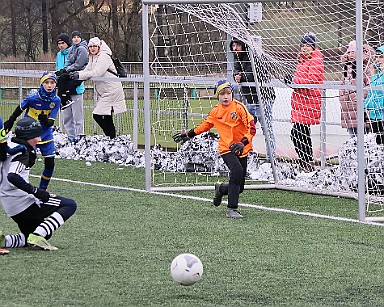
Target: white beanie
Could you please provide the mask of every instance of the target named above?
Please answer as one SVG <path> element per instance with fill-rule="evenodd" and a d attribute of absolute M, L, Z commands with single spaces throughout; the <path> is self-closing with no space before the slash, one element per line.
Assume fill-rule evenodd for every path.
<path fill-rule="evenodd" d="M 90 39 L 88 43 L 88 46 L 95 46 L 93 45 L 101 46 L 101 41 L 98 37 L 94 37 Z"/>

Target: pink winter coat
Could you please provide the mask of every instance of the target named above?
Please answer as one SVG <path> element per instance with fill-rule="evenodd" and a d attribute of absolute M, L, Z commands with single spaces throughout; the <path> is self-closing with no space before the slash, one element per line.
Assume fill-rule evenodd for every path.
<path fill-rule="evenodd" d="M 307 88 L 298 88 L 293 91 L 291 99 L 291 105 L 292 109 L 291 114 L 291 123 L 297 123 L 313 125 L 320 123 L 321 111 L 321 100 L 322 102 L 321 94 L 322 90 L 318 88 L 313 89 Z M 296 68 L 293 81 L 294 84 L 322 84 L 324 80 L 324 68 L 323 57 L 321 53 L 318 49 L 315 49 L 310 58 L 308 58 L 301 56 Z"/>
<path fill-rule="evenodd" d="M 341 126 L 344 128 L 357 128 L 357 97 L 356 90 L 341 89 L 339 92 L 339 97 L 341 112 Z M 374 52 L 373 48 L 368 45 L 364 45 L 362 48 L 367 50 L 364 54 L 363 69 L 363 78 L 364 88 L 370 84 L 373 74 L 372 60 L 373 58 Z M 341 58 L 341 62 L 343 66 L 343 74 L 341 80 L 343 85 L 349 85 L 356 86 L 356 82 L 355 69 L 355 62 L 351 63 L 348 63 L 348 55 L 344 54 Z M 368 93 L 368 89 L 364 89 L 364 99 L 360 102 L 363 104 L 366 97 Z"/>

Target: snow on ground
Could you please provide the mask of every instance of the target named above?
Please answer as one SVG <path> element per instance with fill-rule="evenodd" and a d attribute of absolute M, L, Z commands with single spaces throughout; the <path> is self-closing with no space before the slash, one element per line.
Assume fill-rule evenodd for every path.
<path fill-rule="evenodd" d="M 333 192 L 357 192 L 357 155 L 356 138 L 345 141 L 339 152 L 339 165 L 333 166 L 328 166 L 324 169 L 317 167 L 316 171 L 309 173 L 300 172 L 296 164 L 279 161 L 276 162 L 277 176 L 280 184 L 314 190 Z M 114 163 L 122 166 L 145 167 L 145 160 L 143 151 L 136 149 L 129 135 L 123 135 L 111 140 L 104 136 L 85 136 L 75 143 L 69 142 L 68 137 L 59 131 L 55 131 L 55 140 L 58 156 L 64 159 L 83 160 L 93 162 L 97 161 Z M 204 133 L 182 144 L 177 152 L 168 151 L 158 146 L 152 149 L 151 153 L 152 165 L 154 169 L 169 172 L 182 172 L 186 171 L 209 172 L 214 176 L 227 174 L 228 170 L 220 156 L 217 149 L 218 136 L 213 133 Z M 375 135 L 369 134 L 364 136 L 365 150 L 365 156 L 367 161 L 366 174 L 369 191 L 374 194 L 380 194 L 384 189 L 384 150 L 382 146 L 376 144 Z M 256 153 L 251 153 L 248 159 L 248 175 L 252 180 L 273 182 L 272 168 L 270 163 L 263 163 Z"/>

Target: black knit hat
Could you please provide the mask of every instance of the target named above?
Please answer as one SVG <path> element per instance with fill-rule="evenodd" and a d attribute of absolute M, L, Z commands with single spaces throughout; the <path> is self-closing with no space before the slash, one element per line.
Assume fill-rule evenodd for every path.
<path fill-rule="evenodd" d="M 71 44 L 69 36 L 67 33 L 61 33 L 57 38 L 57 43 L 61 41 L 65 42 L 68 46 L 71 46 Z"/>
<path fill-rule="evenodd" d="M 316 38 L 315 34 L 308 32 L 310 33 L 306 33 L 301 39 L 300 42 L 300 46 L 306 45 L 310 45 L 314 50 L 316 47 Z"/>
<path fill-rule="evenodd" d="M 73 36 L 77 36 L 81 37 L 81 32 L 77 30 L 73 31 L 71 34 L 71 38 L 75 37 Z"/>
<path fill-rule="evenodd" d="M 16 137 L 25 140 L 29 140 L 39 136 L 41 136 L 42 131 L 42 127 L 40 123 L 40 122 L 30 117 L 25 117 L 20 120 L 17 123 L 15 127 L 15 131 Z"/>

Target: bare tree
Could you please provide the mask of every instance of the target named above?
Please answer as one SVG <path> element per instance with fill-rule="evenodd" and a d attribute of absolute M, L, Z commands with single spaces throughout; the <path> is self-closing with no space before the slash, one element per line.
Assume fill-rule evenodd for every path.
<path fill-rule="evenodd" d="M 13 0 L 9 0 L 9 4 L 11 19 L 11 34 L 12 50 L 12 54 L 15 58 L 17 54 L 16 41 L 16 17 L 14 9 L 14 2 Z"/>
<path fill-rule="evenodd" d="M 122 40 L 123 40 L 124 49 L 115 52 L 122 56 L 124 61 L 138 61 L 141 59 L 142 49 L 142 45 L 141 43 L 142 39 L 141 16 L 141 0 L 122 0 L 122 8 L 119 21 L 123 34 Z"/>
<path fill-rule="evenodd" d="M 49 46 L 48 45 L 48 17 L 47 6 L 47 2 L 46 0 L 42 0 L 41 2 L 42 18 L 42 29 L 43 47 L 43 53 L 47 53 L 48 51 Z"/>

